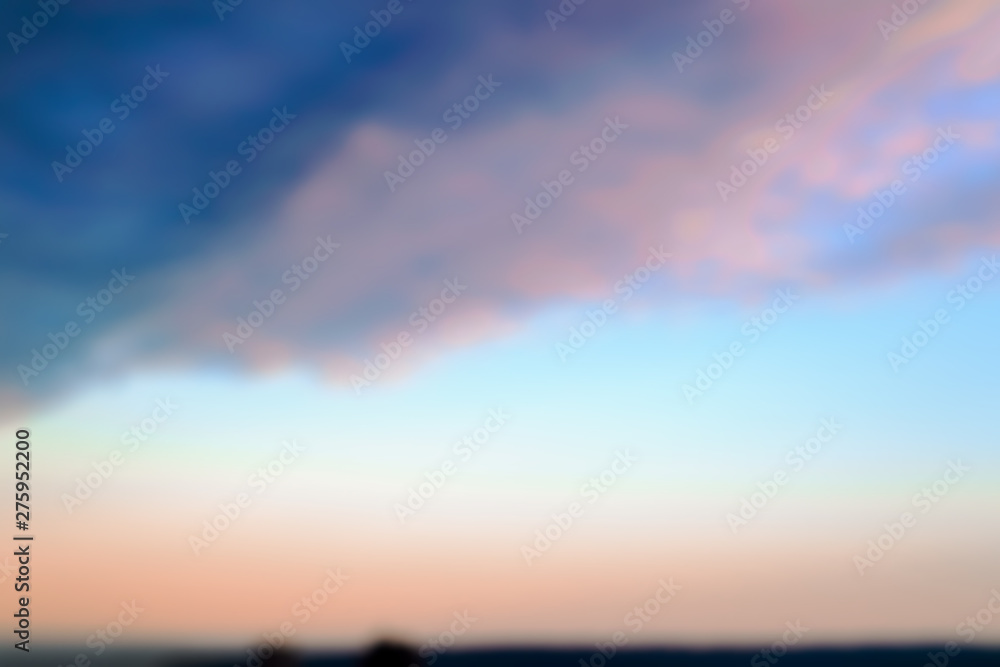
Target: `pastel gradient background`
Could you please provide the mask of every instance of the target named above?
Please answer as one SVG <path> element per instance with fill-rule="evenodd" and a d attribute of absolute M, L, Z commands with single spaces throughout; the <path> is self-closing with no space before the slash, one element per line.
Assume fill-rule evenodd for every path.
<path fill-rule="evenodd" d="M 1000 201 L 1000 12 L 992 0 L 932 0 L 891 32 L 892 3 L 884 0 L 707 2 L 588 1 L 552 29 L 557 2 L 402 2 L 402 11 L 347 63 L 342 48 L 384 3 L 245 2 L 220 15 L 211 2 L 70 2 L 25 44 L 3 55 L 0 212 L 1 335 L 0 415 L 9 471 L 15 428 L 31 429 L 34 550 L 32 596 L 36 641 L 80 647 L 133 599 L 145 610 L 117 644 L 249 645 L 290 619 L 297 645 L 355 647 L 387 635 L 420 644 L 440 634 L 464 609 L 477 618 L 461 645 L 592 643 L 623 629 L 623 618 L 670 578 L 683 587 L 632 644 L 764 645 L 780 637 L 788 620 L 807 625 L 806 644 L 944 642 L 1000 588 L 997 281 L 989 281 L 959 309 L 952 293 L 997 257 Z M 72 172 L 57 180 L 52 166 L 157 64 L 170 75 Z M 637 461 L 546 551 L 528 565 L 521 549 L 626 449 Z M 468 287 L 369 387 L 352 381 L 442 290 L 448 279 Z M 574 183 L 520 234 L 510 218 L 563 169 L 573 169 Z M 188 224 L 177 208 L 232 158 L 243 172 Z M 883 558 L 860 574 L 854 560 L 905 510 L 919 519 Z M 757 515 L 734 533 L 726 517 L 779 469 L 790 479 Z M 449 458 L 459 469 L 414 515 L 401 522 L 394 507 Z M 223 337 L 277 287 L 288 299 L 232 353 Z M 392 192 L 384 174 L 440 126 L 449 138 Z M 189 539 L 242 491 L 253 501 L 210 546 L 195 553 Z M 716 184 L 771 137 L 781 148 L 724 202 Z M 275 107 L 296 116 L 255 161 L 246 164 L 237 146 L 267 124 Z M 136 279 L 88 324 L 76 308 L 124 267 Z M 293 293 L 281 276 L 314 249 L 318 236 L 341 246 Z M 468 462 L 451 449 L 497 408 L 510 418 Z M 306 450 L 259 495 L 247 481 L 292 439 Z M 338 567 L 350 580 L 303 624 L 291 611 Z M 490 74 L 501 85 L 455 130 L 441 116 Z M 680 72 L 673 56 L 725 9 L 736 18 Z M 843 429 L 798 472 L 784 458 L 832 417 Z M 889 357 L 941 308 L 950 318 L 915 357 L 894 367 Z M 600 133 L 607 117 L 629 126 L 580 174 L 570 157 Z M 908 188 L 863 235 L 844 229 L 898 178 Z M 652 246 L 672 255 L 626 303 L 614 285 L 644 263 Z M 36 376 L 19 371 L 71 319 L 82 331 Z M 955 461 L 970 469 L 926 514 L 911 502 Z M 117 448 L 125 461 L 81 503 L 67 508 L 66 496 Z M 582 347 L 566 354 L 572 331 L 608 298 L 620 306 Z M 799 299 L 753 342 L 742 327 L 770 305 L 782 289 Z M 823 86 L 832 96 L 787 140 L 774 127 Z M 736 340 L 747 350 L 698 397 L 684 392 Z M 947 127 L 959 138 L 914 182 L 903 171 Z M 158 398 L 178 407 L 134 452 L 121 437 L 153 414 Z M 14 32 L 39 6 L 19 0 L 0 9 L 0 27 Z M 979 644 L 1000 642 L 1000 619 L 975 636 Z M 0 572 L 7 592 L 12 557 Z"/>

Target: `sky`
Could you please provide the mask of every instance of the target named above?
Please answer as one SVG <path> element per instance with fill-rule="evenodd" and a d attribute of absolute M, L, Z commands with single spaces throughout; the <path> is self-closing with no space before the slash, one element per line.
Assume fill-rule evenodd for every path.
<path fill-rule="evenodd" d="M 458 645 L 591 643 L 623 631 L 632 645 L 768 645 L 792 623 L 806 626 L 802 644 L 1000 641 L 1000 622 L 966 625 L 997 593 L 999 451 L 992 416 L 998 394 L 997 295 L 1000 11 L 988 0 L 916 3 L 729 0 L 714 2 L 377 2 L 327 7 L 306 3 L 73 1 L 31 30 L 38 3 L 9 2 L 0 11 L 7 39 L 0 111 L 0 281 L 0 433 L 31 433 L 38 639 L 100 655 L 92 638 L 130 603 L 142 609 L 115 643 L 250 645 L 285 627 L 296 646 L 359 646 L 386 635 L 427 647 L 465 617 Z"/>

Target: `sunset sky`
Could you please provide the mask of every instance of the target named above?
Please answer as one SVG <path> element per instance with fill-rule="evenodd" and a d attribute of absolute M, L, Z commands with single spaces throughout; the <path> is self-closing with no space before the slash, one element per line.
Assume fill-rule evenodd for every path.
<path fill-rule="evenodd" d="M 584 2 L 560 22 L 551 2 L 241 3 L 222 13 L 210 2 L 72 2 L 5 56 L 0 224 L 1 433 L 31 430 L 36 638 L 81 647 L 133 600 L 143 610 L 119 642 L 246 645 L 290 622 L 298 645 L 359 646 L 386 634 L 423 645 L 467 612 L 475 619 L 460 644 L 604 642 L 667 580 L 680 592 L 629 637 L 633 644 L 765 644 L 801 621 L 809 644 L 958 640 L 959 625 L 1000 591 L 1000 448 L 996 447 L 1000 222 L 1000 11 L 992 0 L 929 2 L 909 16 L 885 1 Z M 16 1 L 0 9 L 0 25 L 17 33 L 38 5 Z M 347 578 L 314 612 L 296 606 L 322 588 L 331 571 Z M 1000 643 L 1000 619 L 975 634 L 977 643 Z M 364 47 L 354 28 L 390 16 Z M 68 151 L 101 135 L 71 171 Z M 907 511 L 912 519 L 899 538 L 884 538 Z M 892 547 L 871 558 L 880 537 Z"/>

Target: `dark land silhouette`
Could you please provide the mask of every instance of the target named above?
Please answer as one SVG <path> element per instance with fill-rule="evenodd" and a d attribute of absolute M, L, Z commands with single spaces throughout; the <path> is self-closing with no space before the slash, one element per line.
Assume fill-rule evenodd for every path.
<path fill-rule="evenodd" d="M 92 662 L 92 667 L 412 667 L 608 667 L 988 667 L 1000 667 L 1000 648 L 980 649 L 962 646 L 959 655 L 947 656 L 942 645 L 929 645 L 924 647 L 840 648 L 793 650 L 772 662 L 759 655 L 760 648 L 725 650 L 660 649 L 656 650 L 624 650 L 607 659 L 588 646 L 545 649 L 517 648 L 466 651 L 452 650 L 421 661 L 413 649 L 394 642 L 380 642 L 364 651 L 358 652 L 291 651 L 283 649 L 259 662 L 248 657 L 247 651 L 203 651 L 175 649 L 109 651 L 97 661 Z M 72 664 L 73 651 L 48 648 L 17 656 L 12 660 L 0 659 L 1 665 L 42 665 L 49 667 Z"/>

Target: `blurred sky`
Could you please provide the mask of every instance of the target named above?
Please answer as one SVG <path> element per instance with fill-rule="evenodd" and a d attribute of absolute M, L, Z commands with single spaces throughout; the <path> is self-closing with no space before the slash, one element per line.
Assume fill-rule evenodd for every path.
<path fill-rule="evenodd" d="M 299 643 L 355 645 L 388 633 L 420 644 L 440 634 L 465 609 L 477 618 L 461 643 L 605 641 L 671 576 L 683 589 L 630 640 L 634 643 L 771 643 L 792 620 L 810 627 L 806 642 L 951 641 L 964 618 L 985 606 L 998 580 L 997 307 L 1000 10 L 988 0 L 929 2 L 909 16 L 887 1 L 584 2 L 563 19 L 556 1 L 398 3 L 284 3 L 126 2 L 72 0 L 34 32 L 23 24 L 40 6 L 18 0 L 0 8 L 8 45 L 2 77 L 0 215 L 1 422 L 7 435 L 24 426 L 32 432 L 39 638 L 81 644 L 134 598 L 145 610 L 120 641 L 246 643 L 291 621 Z M 856 558 L 907 510 L 917 520 L 881 559 L 859 572 Z M 190 539 L 242 492 L 253 500 L 218 538 L 199 551 Z M 521 550 L 576 500 L 583 515 L 535 560 Z M 790 480 L 735 532 L 728 516 L 780 470 Z M 329 567 L 351 577 L 306 623 L 292 610 L 322 584 Z M 413 515 L 401 520 L 398 504 L 450 460 L 456 470 Z M 801 470 L 785 458 L 831 419 L 843 426 Z M 970 469 L 925 511 L 913 498 L 956 462 Z M 636 461 L 591 503 L 582 486 L 628 451 Z M 493 409 L 510 416 L 467 461 L 453 446 L 486 424 Z M 271 483 L 251 477 L 292 441 L 304 448 Z M 75 490 L 117 450 L 123 461 L 84 498 Z M 98 143 L 70 172 L 58 166 L 81 141 Z M 355 29 L 381 17 L 384 23 L 365 46 Z M 976 641 L 998 642 L 998 622 L 976 634 Z M 218 196 L 200 201 L 215 173 Z M 146 421 L 144 441 L 123 438 Z"/>

